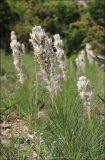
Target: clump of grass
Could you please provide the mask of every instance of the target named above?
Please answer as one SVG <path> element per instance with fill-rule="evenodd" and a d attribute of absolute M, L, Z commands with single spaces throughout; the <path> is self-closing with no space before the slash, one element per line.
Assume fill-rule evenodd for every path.
<path fill-rule="evenodd" d="M 76 85 L 78 78 L 76 73 L 76 69 L 73 65 L 68 72 L 68 77 L 69 77 L 67 81 L 61 81 L 61 91 L 57 97 L 52 99 L 51 98 L 46 88 L 40 79 L 38 79 L 35 75 L 38 69 L 38 66 L 35 66 L 35 72 L 33 68 L 34 62 L 31 61 L 32 57 L 26 54 L 24 57 L 24 61 L 27 62 L 27 69 L 28 77 L 25 83 L 18 87 L 16 83 L 15 84 L 16 78 L 14 81 L 10 78 L 7 78 L 7 81 L 3 82 L 2 80 L 3 85 L 6 89 L 2 88 L 2 104 L 4 113 L 4 117 L 8 107 L 12 105 L 16 107 L 15 111 L 19 113 L 21 118 L 25 119 L 32 133 L 37 132 L 39 137 L 37 143 L 34 139 L 30 141 L 30 144 L 33 144 L 33 147 L 40 159 L 56 159 L 56 160 L 61 158 L 67 160 L 65 159 L 80 160 L 85 160 L 89 159 L 104 160 L 105 155 L 104 150 L 104 135 L 105 137 L 104 128 L 104 123 L 99 119 L 95 113 L 95 109 L 101 105 L 100 101 L 97 96 L 99 92 L 103 91 L 103 80 L 104 78 L 103 73 L 97 65 L 88 64 L 86 68 L 86 75 L 90 80 L 90 85 L 91 83 L 93 93 L 91 101 L 92 114 L 90 119 L 84 116 L 84 107 L 83 103 L 78 94 Z M 16 141 L 12 141 L 9 145 L 7 144 L 3 146 L 4 154 L 6 153 L 6 157 L 2 157 L 6 160 L 7 155 L 12 155 L 12 158 L 19 159 L 25 159 L 27 154 L 26 151 L 21 151 L 19 144 L 17 148 L 13 147 L 18 143 Z M 7 65 L 8 66 L 6 71 L 11 77 L 12 73 L 8 71 L 11 70 L 12 66 L 11 63 L 11 59 L 7 59 L 5 58 L 5 70 Z M 42 111 L 46 111 L 46 116 L 41 120 L 38 119 L 38 112 Z M 43 142 L 40 145 L 40 133 L 43 133 L 41 137 Z M 7 113 L 11 112 L 11 108 Z M 12 85 L 10 90 L 9 85 Z M 8 149 L 7 153 L 5 151 Z"/>
<path fill-rule="evenodd" d="M 67 159 L 76 159 L 74 160 L 82 159 L 86 160 L 87 159 L 99 159 L 103 160 L 105 156 L 104 149 L 104 135 L 105 137 L 103 125 L 99 119 L 97 119 L 97 117 L 94 112 L 92 112 L 91 119 L 87 119 L 84 115 L 84 106 L 78 95 L 76 85 L 76 79 L 75 74 L 72 73 L 72 75 L 69 81 L 63 85 L 63 93 L 59 95 L 59 97 L 52 102 L 48 110 L 49 110 L 49 118 L 47 122 L 47 126 L 45 131 L 44 129 L 44 139 L 51 159 L 59 159 L 61 158 L 66 160 Z M 97 103 L 93 103 L 95 104 L 90 107 L 95 108 L 97 105 Z"/>
<path fill-rule="evenodd" d="M 70 96 L 66 94 L 65 98 L 63 94 L 57 101 L 54 107 L 54 103 L 50 111 L 49 116 L 48 129 L 46 133 L 46 130 L 44 134 L 45 138 L 45 141 L 49 149 L 52 158 L 61 157 L 64 159 L 92 159 L 103 159 L 105 155 L 104 152 L 104 144 L 103 146 L 104 138 L 104 134 L 103 125 L 97 120 L 95 115 L 93 113 L 91 118 L 89 121 L 87 118 L 83 118 L 84 108 L 83 104 L 82 103 L 77 94 L 78 93 L 72 92 L 72 96 Z"/>

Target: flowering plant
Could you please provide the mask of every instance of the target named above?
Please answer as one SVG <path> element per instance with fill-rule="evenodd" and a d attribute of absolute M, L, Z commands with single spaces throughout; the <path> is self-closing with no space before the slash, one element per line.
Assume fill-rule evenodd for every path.
<path fill-rule="evenodd" d="M 22 54 L 25 50 L 25 47 L 23 43 L 21 45 L 17 40 L 17 39 L 16 35 L 14 31 L 12 31 L 11 34 L 11 41 L 10 46 L 12 50 L 13 57 L 14 63 L 17 73 L 18 79 L 20 83 L 23 83 L 25 78 L 23 71 L 22 55 Z"/>
<path fill-rule="evenodd" d="M 30 41 L 33 47 L 34 51 L 35 60 L 37 61 L 40 66 L 40 73 L 37 74 L 42 77 L 43 77 L 43 79 L 46 83 L 47 86 L 46 87 L 51 94 L 53 96 L 57 95 L 59 90 L 60 90 L 60 86 L 58 82 L 61 78 L 56 72 L 57 72 L 57 66 L 59 66 L 60 69 L 62 73 L 62 76 L 65 80 L 66 78 L 66 57 L 64 53 L 62 40 L 60 39 L 60 35 L 58 34 L 54 35 L 54 44 L 52 40 L 52 39 L 48 37 L 44 30 L 44 29 L 41 28 L 41 26 L 36 26 L 32 28 L 32 32 L 30 34 Z M 54 49 L 55 46 L 56 52 Z M 58 62 L 58 65 L 57 64 Z"/>
<path fill-rule="evenodd" d="M 92 90 L 91 90 L 90 86 L 89 82 L 90 83 L 88 79 L 84 76 L 80 76 L 82 77 L 79 77 L 79 79 L 77 83 L 78 90 L 81 98 L 83 100 L 84 106 L 85 107 L 86 107 L 89 118 L 90 116 L 90 110 L 91 110 L 90 106 L 90 102 L 92 94 Z"/>

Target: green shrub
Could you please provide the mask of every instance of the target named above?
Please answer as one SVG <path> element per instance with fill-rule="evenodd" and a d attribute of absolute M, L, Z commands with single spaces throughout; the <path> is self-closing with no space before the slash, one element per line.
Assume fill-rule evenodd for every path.
<path fill-rule="evenodd" d="M 89 7 L 89 11 L 94 20 L 100 25 L 104 26 L 105 28 L 105 1 L 103 0 L 92 0 L 92 2 L 91 2 Z"/>

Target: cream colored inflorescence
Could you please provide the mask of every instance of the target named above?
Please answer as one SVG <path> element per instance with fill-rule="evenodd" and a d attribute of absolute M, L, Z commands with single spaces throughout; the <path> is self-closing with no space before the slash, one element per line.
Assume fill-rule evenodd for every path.
<path fill-rule="evenodd" d="M 84 106 L 87 110 L 88 117 L 90 118 L 90 114 L 91 110 L 90 103 L 92 95 L 92 91 L 90 87 L 90 83 L 89 85 L 90 81 L 84 76 L 80 76 L 82 77 L 79 77 L 79 79 L 77 83 L 78 91 L 82 100 L 83 100 L 84 104 Z"/>
<path fill-rule="evenodd" d="M 59 64 L 60 70 L 61 68 L 63 78 L 66 80 L 67 78 L 67 72 L 66 74 L 67 70 L 67 66 L 65 65 L 67 65 L 67 61 L 66 56 L 63 49 L 63 43 L 61 39 L 59 34 L 56 34 L 52 37 L 54 37 L 54 46 L 56 50 L 56 52 L 55 53 Z"/>
<path fill-rule="evenodd" d="M 91 45 L 88 43 L 87 42 L 85 49 L 81 51 L 81 52 L 75 60 L 75 61 L 78 71 L 79 75 L 81 73 L 85 73 L 86 63 L 86 58 L 88 60 L 90 64 L 96 63 L 95 60 L 95 56 L 92 49 Z"/>
<path fill-rule="evenodd" d="M 85 57 L 85 51 L 83 49 L 77 58 L 76 58 L 75 62 L 79 73 L 82 71 L 83 74 L 85 71 L 86 64 Z"/>
<path fill-rule="evenodd" d="M 87 58 L 90 64 L 93 64 L 94 62 L 95 55 L 94 54 L 92 50 L 92 48 L 90 44 L 88 43 L 87 42 L 86 47 L 85 51 L 86 49 Z"/>
<path fill-rule="evenodd" d="M 32 28 L 32 32 L 30 34 L 30 41 L 33 47 L 34 51 L 35 60 L 39 63 L 40 67 L 41 70 L 39 74 L 42 73 L 43 78 L 47 85 L 47 88 L 51 94 L 52 95 L 57 95 L 60 89 L 59 83 L 55 77 L 56 73 L 56 55 L 58 54 L 64 54 L 64 53 L 63 49 L 57 48 L 59 46 L 56 46 L 57 50 L 57 52 L 55 52 L 53 48 L 53 44 L 52 39 L 48 37 L 44 30 L 44 29 L 41 28 L 41 26 L 36 26 Z M 63 67 L 63 61 L 61 66 L 61 71 Z M 56 45 L 57 44 L 56 39 L 55 37 L 54 45 L 56 41 Z M 65 79 L 64 73 L 63 71 L 63 76 Z M 61 57 L 62 61 L 64 60 Z M 60 42 L 62 42 L 61 39 Z M 59 47 L 61 47 L 60 45 Z M 58 52 L 59 50 L 59 53 Z"/>
<path fill-rule="evenodd" d="M 17 40 L 17 39 L 16 35 L 14 31 L 12 31 L 11 34 L 11 41 L 10 46 L 12 50 L 14 64 L 17 72 L 18 80 L 20 83 L 23 83 L 25 79 L 25 77 L 23 71 L 22 56 L 23 52 L 25 51 L 25 47 L 24 44 L 20 44 Z"/>

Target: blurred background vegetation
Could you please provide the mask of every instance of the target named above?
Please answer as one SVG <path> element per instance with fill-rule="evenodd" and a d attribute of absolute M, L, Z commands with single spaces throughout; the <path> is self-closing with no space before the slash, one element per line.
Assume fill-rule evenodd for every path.
<path fill-rule="evenodd" d="M 29 33 L 30 33 L 33 26 L 37 25 L 41 25 L 49 35 L 59 33 L 62 37 L 64 41 L 64 47 L 68 56 L 77 53 L 80 49 L 84 47 L 86 43 L 87 42 L 91 43 L 93 49 L 96 54 L 105 54 L 105 16 L 104 12 L 105 6 L 105 0 L 82 0 L 84 4 L 79 4 L 80 0 L 1 0 L 0 3 L 0 48 L 4 50 L 8 53 L 11 53 L 9 45 L 10 41 L 10 34 L 11 30 L 17 31 L 16 32 L 16 33 L 20 42 L 24 42 L 26 46 L 27 49 L 30 49 L 29 38 Z"/>

